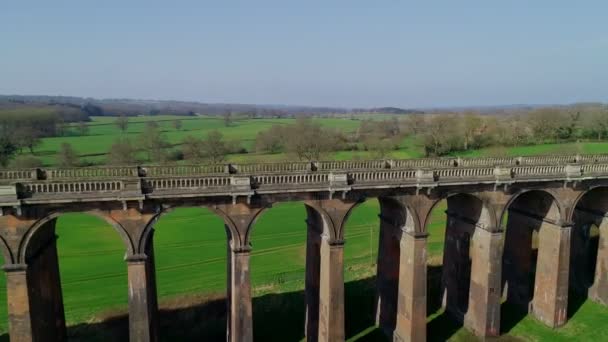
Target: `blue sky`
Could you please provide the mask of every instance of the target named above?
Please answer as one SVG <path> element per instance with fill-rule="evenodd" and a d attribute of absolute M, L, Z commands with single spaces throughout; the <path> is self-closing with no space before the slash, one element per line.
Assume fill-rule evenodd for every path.
<path fill-rule="evenodd" d="M 536 103 L 567 103 L 583 101 L 608 101 L 608 1 L 517 0 L 403 1 L 391 0 L 257 1 L 143 1 L 115 0 L 93 1 L 20 1 L 0 1 L 0 94 L 37 94 L 124 98 L 192 100 L 206 102 L 223 102 L 344 106 L 381 106 L 426 107 Z"/>

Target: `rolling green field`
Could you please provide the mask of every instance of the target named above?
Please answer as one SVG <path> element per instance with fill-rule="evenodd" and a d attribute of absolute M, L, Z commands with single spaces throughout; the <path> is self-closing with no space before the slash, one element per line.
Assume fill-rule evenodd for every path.
<path fill-rule="evenodd" d="M 219 130 L 227 140 L 238 140 L 250 153 L 228 155 L 228 162 L 260 162 L 279 161 L 294 157 L 284 153 L 268 154 L 256 153 L 254 147 L 257 133 L 274 125 L 291 124 L 295 119 L 277 119 L 273 118 L 251 119 L 236 119 L 231 126 L 226 127 L 222 118 L 212 117 L 145 116 L 129 118 L 128 130 L 124 134 L 116 127 L 114 117 L 93 117 L 88 126 L 90 131 L 85 135 L 79 135 L 75 124 L 68 131 L 67 136 L 47 138 L 43 139 L 41 145 L 37 147 L 34 154 L 47 166 L 56 166 L 56 155 L 62 143 L 66 142 L 71 144 L 83 161 L 94 164 L 103 164 L 106 159 L 106 154 L 113 142 L 124 136 L 134 139 L 144 131 L 147 121 L 156 121 L 173 148 L 178 148 L 183 139 L 189 135 L 203 137 L 213 130 Z M 608 142 L 574 142 L 570 143 L 533 145 L 503 148 L 493 147 L 456 153 L 455 155 L 471 157 L 503 155 L 516 156 L 520 155 L 582 153 L 602 153 L 608 151 Z M 424 150 L 416 138 L 408 137 L 401 142 L 399 149 L 390 152 L 389 157 L 403 159 L 424 157 Z M 357 115 L 354 120 L 349 118 L 319 118 L 313 119 L 326 127 L 336 128 L 346 132 L 353 132 L 357 130 L 362 119 L 370 118 L 370 115 Z M 366 151 L 338 151 L 327 154 L 323 158 L 342 160 L 373 158 L 373 153 Z M 181 120 L 182 128 L 177 130 L 172 126 L 175 119 Z M 390 117 L 385 115 L 374 119 L 386 119 Z"/>
<path fill-rule="evenodd" d="M 58 218 L 57 229 L 61 277 L 67 321 L 70 325 L 91 322 L 125 312 L 127 303 L 127 275 L 122 242 L 114 230 L 98 218 L 81 214 L 67 214 Z M 226 236 L 221 220 L 208 211 L 197 208 L 185 208 L 169 213 L 161 218 L 156 226 L 155 249 L 158 291 L 161 307 L 172 304 L 176 299 L 199 295 L 222 296 L 226 289 Z M 306 230 L 304 206 L 300 203 L 283 203 L 265 212 L 255 226 L 252 241 L 251 275 L 254 294 L 254 311 L 266 310 L 254 316 L 256 340 L 271 340 L 260 326 L 260 317 L 280 317 L 286 308 L 277 306 L 274 294 L 294 295 L 296 321 L 285 321 L 285 326 L 301 327 L 303 318 L 300 292 L 304 285 L 305 249 Z M 369 298 L 373 298 L 373 278 L 378 239 L 378 202 L 372 199 L 355 209 L 347 224 L 346 232 L 345 263 L 347 324 L 348 338 L 352 341 L 383 341 L 369 321 L 357 321 L 359 315 L 371 315 Z M 566 326 L 556 330 L 548 329 L 530 317 L 515 321 L 500 340 L 564 341 L 585 340 L 608 341 L 608 331 L 598 328 L 608 324 L 608 309 L 587 300 L 573 316 Z M 229 139 L 241 139 L 249 150 L 258 131 L 276 124 L 291 124 L 293 119 L 267 119 L 237 120 L 231 127 L 225 127 L 222 118 L 182 117 L 183 128 L 177 132 L 172 126 L 173 116 L 132 118 L 126 135 L 133 137 L 142 132 L 147 120 L 157 120 L 171 143 L 177 144 L 187 135 L 203 136 L 211 130 L 218 129 Z M 62 142 L 69 142 L 86 161 L 103 162 L 106 152 L 114 140 L 122 135 L 114 124 L 114 118 L 96 118 L 89 125 L 89 135 L 79 137 L 74 131 L 71 136 L 45 139 L 35 153 L 48 165 L 55 165 L 55 154 Z M 608 143 L 584 143 L 552 144 L 499 149 L 494 148 L 468 152 L 464 156 L 545 154 L 550 153 L 608 153 Z M 471 341 L 475 339 L 467 331 L 450 323 L 440 311 L 429 314 L 429 340 Z M 428 229 L 430 233 L 428 241 L 429 260 L 433 264 L 440 263 L 444 237 L 445 217 L 445 204 L 434 209 Z M 391 152 L 394 159 L 419 157 L 424 154 L 415 139 L 407 138 L 402 142 L 400 150 Z M 286 158 L 284 154 L 264 155 L 251 153 L 229 156 L 230 160 L 239 162 L 268 161 Z M 315 119 L 326 126 L 336 127 L 348 132 L 356 130 L 360 123 L 356 119 Z M 7 331 L 5 278 L 0 276 L 0 332 Z M 361 151 L 338 151 L 327 157 L 339 159 L 368 158 L 369 153 Z M 503 319 L 509 321 L 508 307 Z M 365 307 L 357 306 L 359 301 L 367 303 Z"/>

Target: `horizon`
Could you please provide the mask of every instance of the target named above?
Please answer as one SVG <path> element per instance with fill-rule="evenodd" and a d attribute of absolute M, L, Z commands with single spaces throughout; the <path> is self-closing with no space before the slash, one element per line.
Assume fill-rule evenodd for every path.
<path fill-rule="evenodd" d="M 373 7 L 360 2 L 290 4 L 274 1 L 250 3 L 240 2 L 234 6 L 185 1 L 169 6 L 156 2 L 135 1 L 127 5 L 112 1 L 87 6 L 73 0 L 35 6 L 13 2 L 0 6 L 0 33 L 6 52 L 0 60 L 0 93 L 49 96 L 69 96 L 100 99 L 139 99 L 147 101 L 183 101 L 218 104 L 237 104 L 351 108 L 393 107 L 419 109 L 555 105 L 608 102 L 608 74 L 608 28 L 603 20 L 608 4 L 598 1 L 588 1 L 583 4 L 543 0 L 531 5 L 522 0 L 503 4 L 490 4 L 479 0 L 456 4 L 384 3 Z"/>
<path fill-rule="evenodd" d="M 316 108 L 326 108 L 342 110 L 374 110 L 384 108 L 394 108 L 408 110 L 457 110 L 498 108 L 502 109 L 509 108 L 532 107 L 536 108 L 549 107 L 564 107 L 591 104 L 608 105 L 608 102 L 594 101 L 563 103 L 518 103 L 487 105 L 480 105 L 442 106 L 416 107 L 402 107 L 387 105 L 382 105 L 371 107 L 344 107 L 315 105 L 284 103 L 255 103 L 233 102 L 208 102 L 192 100 L 161 99 L 153 98 L 139 98 L 117 97 L 113 98 L 85 97 L 70 95 L 27 94 L 0 94 L 0 97 L 55 97 L 80 98 L 84 100 L 103 101 L 129 101 L 152 102 L 166 102 L 191 103 L 209 105 L 243 106 L 272 107 L 293 107 Z"/>

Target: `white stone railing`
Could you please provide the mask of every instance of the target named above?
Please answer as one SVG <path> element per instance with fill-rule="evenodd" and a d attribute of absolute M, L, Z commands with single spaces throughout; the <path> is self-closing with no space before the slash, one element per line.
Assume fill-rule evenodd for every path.
<path fill-rule="evenodd" d="M 0 184 L 5 194 L 0 199 L 0 206 L 15 205 L 16 201 L 22 200 L 37 203 L 103 199 L 101 200 L 145 200 L 146 196 L 160 198 L 176 196 L 205 196 L 210 194 L 228 196 L 251 195 L 257 193 L 275 193 L 309 191 L 345 191 L 361 189 L 385 188 L 393 186 L 432 187 L 452 184 L 457 185 L 488 183 L 504 184 L 531 180 L 536 181 L 568 181 L 595 178 L 608 178 L 608 162 L 600 163 L 598 157 L 593 156 L 594 163 L 574 163 L 546 165 L 528 165 L 521 163 L 516 165 L 485 167 L 476 167 L 398 168 L 366 169 L 371 166 L 380 167 L 376 162 L 369 164 L 341 164 L 355 167 L 359 166 L 365 169 L 318 171 L 290 171 L 278 172 L 263 168 L 259 174 L 220 173 L 196 176 L 180 176 L 203 169 L 192 170 L 185 166 L 178 170 L 178 176 L 149 176 L 150 169 L 143 171 L 133 168 L 111 169 L 82 169 L 80 173 L 75 170 L 54 170 L 46 175 L 49 179 L 45 180 L 26 178 L 34 173 L 38 176 L 42 170 L 15 171 L 14 180 L 8 183 Z M 152 173 L 163 174 L 177 169 L 156 167 Z M 304 164 L 293 164 L 290 169 L 299 169 Z M 77 180 L 70 179 L 71 174 L 79 176 Z M 551 161 L 560 161 L 563 157 L 557 157 Z M 338 165 L 327 165 L 328 168 Z M 136 178 L 134 172 L 139 174 Z"/>
<path fill-rule="evenodd" d="M 228 172 L 226 165 L 216 164 L 214 165 L 182 165 L 160 166 L 144 166 L 140 168 L 143 171 L 143 175 L 149 177 L 164 177 L 185 176 L 189 176 L 205 174 L 219 174 Z"/>
<path fill-rule="evenodd" d="M 270 175 L 265 175 L 253 176 L 253 183 L 258 186 L 281 185 L 293 185 L 308 184 L 329 183 L 329 173 L 300 173 L 298 174 Z"/>
<path fill-rule="evenodd" d="M 104 178 L 127 177 L 138 177 L 138 171 L 137 167 L 114 167 L 92 168 L 85 167 L 87 168 L 74 168 L 52 169 L 45 170 L 47 180 L 48 179 L 59 179 L 82 178 Z"/>
<path fill-rule="evenodd" d="M 270 163 L 248 164 L 231 164 L 233 170 L 237 173 L 251 174 L 262 173 L 294 172 L 300 172 L 311 171 L 311 162 L 286 162 L 284 163 Z"/>
<path fill-rule="evenodd" d="M 30 169 L 26 170 L 0 170 L 0 179 L 3 180 L 24 180 L 33 179 L 33 180 L 37 179 L 37 170 L 35 169 Z"/>
<path fill-rule="evenodd" d="M 383 182 L 406 181 L 413 181 L 417 179 L 417 172 L 414 170 L 397 170 L 393 171 L 375 171 L 355 172 L 351 173 L 351 178 L 355 184 L 360 183 L 374 183 Z"/>
<path fill-rule="evenodd" d="M 68 179 L 148 177 L 195 177 L 208 175 L 235 174 L 254 176 L 263 174 L 304 173 L 338 172 L 345 173 L 358 171 L 411 170 L 436 170 L 442 175 L 455 174 L 442 169 L 450 170 L 504 166 L 543 166 L 556 166 L 570 164 L 584 165 L 608 163 L 608 154 L 590 155 L 536 156 L 522 157 L 449 158 L 432 158 L 393 160 L 331 161 L 263 163 L 255 164 L 222 164 L 182 165 L 163 165 L 131 167 L 104 167 L 53 169 L 0 170 L 0 184 L 7 184 L 21 180 L 41 180 Z M 527 169 L 515 172 L 519 174 L 533 169 Z M 467 171 L 462 175 L 467 177 Z M 456 175 L 449 177 L 460 177 Z"/>
<path fill-rule="evenodd" d="M 181 189 L 209 188 L 228 187 L 231 183 L 231 177 L 187 177 L 183 178 L 150 178 L 146 179 L 146 183 L 151 190 Z"/>
<path fill-rule="evenodd" d="M 486 177 L 494 177 L 494 167 L 491 168 L 462 168 L 442 169 L 438 169 L 437 174 L 439 179 L 446 178 L 463 178 L 472 179 Z"/>
<path fill-rule="evenodd" d="M 82 182 L 45 182 L 25 183 L 24 186 L 26 192 L 33 194 L 42 193 L 46 194 L 77 193 L 85 193 L 90 192 L 94 193 L 101 192 L 114 192 L 124 190 L 123 182 L 119 181 L 84 181 Z"/>

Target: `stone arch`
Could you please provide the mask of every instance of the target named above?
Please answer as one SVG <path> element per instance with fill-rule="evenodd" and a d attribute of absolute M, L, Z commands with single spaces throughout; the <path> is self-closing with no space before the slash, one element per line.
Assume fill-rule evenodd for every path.
<path fill-rule="evenodd" d="M 238 204 L 227 205 L 208 207 L 209 210 L 222 218 L 225 224 L 227 236 L 231 245 L 234 250 L 246 250 L 250 248 L 250 239 L 253 229 L 258 218 L 269 206 L 264 206 L 253 208 L 246 204 L 242 203 L 236 203 Z"/>
<path fill-rule="evenodd" d="M 608 186 L 595 186 L 580 194 L 574 203 L 574 209 L 571 216 L 571 220 L 574 224 L 571 232 L 570 275 L 569 291 L 574 295 L 572 302 L 574 306 L 570 313 L 575 312 L 586 296 L 604 305 L 608 304 L 608 224 Z"/>
<path fill-rule="evenodd" d="M 420 234 L 420 221 L 414 216 L 418 214 L 410 209 L 409 205 L 393 197 L 383 196 L 378 198 L 380 206 L 380 228 L 378 240 L 378 247 L 376 281 L 375 314 L 376 324 L 389 336 L 393 335 L 397 325 L 400 279 L 403 267 L 402 254 L 407 253 L 404 241 L 407 235 L 416 236 Z"/>
<path fill-rule="evenodd" d="M 52 212 L 35 222 L 26 232 L 20 243 L 18 251 L 18 262 L 26 263 L 26 258 L 28 251 L 31 242 L 40 231 L 44 230 L 48 223 L 56 219 L 63 214 L 68 212 Z M 108 215 L 100 211 L 93 210 L 91 211 L 86 211 L 82 212 L 102 219 L 110 225 L 119 235 L 125 246 L 128 255 L 134 255 L 136 248 L 131 237 L 121 224 Z"/>
<path fill-rule="evenodd" d="M 506 290 L 506 304 L 519 309 L 521 317 L 529 312 L 533 312 L 538 319 L 553 327 L 565 323 L 567 302 L 567 286 L 568 270 L 567 266 L 569 249 L 569 229 L 566 223 L 566 208 L 555 191 L 549 189 L 545 190 L 524 190 L 513 195 L 506 204 L 501 215 L 501 221 L 507 217 L 502 264 L 502 284 L 503 294 Z M 511 327 L 502 327 L 505 331 Z"/>
<path fill-rule="evenodd" d="M 342 241 L 344 238 L 344 227 L 353 210 L 366 200 L 362 198 L 355 202 L 344 202 L 340 200 L 312 201 L 306 201 L 305 205 L 308 217 L 313 217 L 317 215 L 323 220 L 323 231 L 317 232 L 328 236 L 331 241 Z"/>
<path fill-rule="evenodd" d="M 496 215 L 490 207 L 479 197 L 474 194 L 466 193 L 452 193 L 447 196 L 446 201 L 447 202 L 445 236 L 443 247 L 443 259 L 441 273 L 441 298 L 447 312 L 456 320 L 463 323 L 467 314 L 477 298 L 472 298 L 471 294 L 473 278 L 472 274 L 475 263 L 479 263 L 476 246 L 478 238 L 479 230 L 489 231 L 493 230 Z"/>
<path fill-rule="evenodd" d="M 560 201 L 560 197 L 555 192 L 550 189 L 540 190 L 534 189 L 532 190 L 522 190 L 511 196 L 511 197 L 497 217 L 502 223 L 505 216 L 511 207 L 519 202 L 524 202 L 519 204 L 525 204 L 539 212 L 544 214 L 543 218 L 547 218 L 555 222 L 570 222 L 563 217 L 567 214 L 566 213 L 564 204 Z"/>
<path fill-rule="evenodd" d="M 403 231 L 411 234 L 422 233 L 424 229 L 421 225 L 418 217 L 418 213 L 411 209 L 409 205 L 398 200 L 392 197 L 378 197 L 381 212 L 391 212 L 391 217 L 386 217 L 381 213 L 381 220 L 390 220 L 393 226 L 399 228 Z"/>
<path fill-rule="evenodd" d="M 0 236 L 0 251 L 2 254 L 4 261 L 5 265 L 18 263 L 17 262 L 17 261 L 12 250 L 7 242 L 4 237 Z"/>

